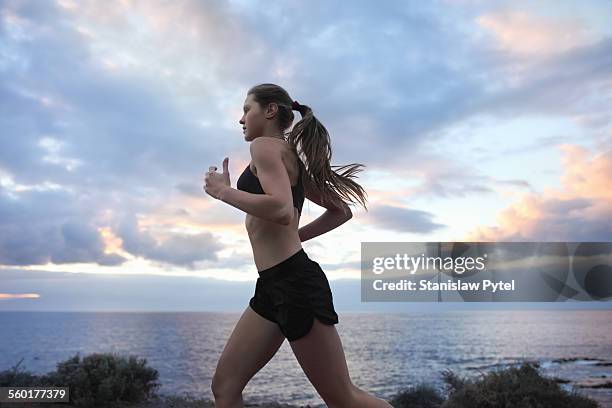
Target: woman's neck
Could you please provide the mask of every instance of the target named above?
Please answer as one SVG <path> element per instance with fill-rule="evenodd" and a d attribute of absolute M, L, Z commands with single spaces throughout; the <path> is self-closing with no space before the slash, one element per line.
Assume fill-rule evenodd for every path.
<path fill-rule="evenodd" d="M 278 131 L 272 131 L 268 133 L 264 133 L 262 136 L 270 137 L 282 140 L 286 140 L 286 137 L 284 132 Z"/>

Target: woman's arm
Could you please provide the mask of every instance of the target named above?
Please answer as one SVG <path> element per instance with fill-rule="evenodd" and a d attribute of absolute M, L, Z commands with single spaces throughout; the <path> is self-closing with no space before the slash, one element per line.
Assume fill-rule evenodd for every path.
<path fill-rule="evenodd" d="M 304 187 L 305 197 L 317 204 L 327 209 L 323 214 L 313 221 L 302 227 L 298 231 L 301 241 L 303 242 L 325 233 L 341 225 L 352 218 L 352 212 L 346 203 L 344 207 L 336 207 L 329 204 L 327 205 L 323 205 L 320 193 L 306 181 Z"/>
<path fill-rule="evenodd" d="M 337 211 L 328 209 L 323 214 L 313 221 L 302 227 L 298 231 L 301 241 L 303 242 L 315 237 L 323 234 L 341 225 L 350 219 L 352 215 L 347 217 L 341 210 Z"/>
<path fill-rule="evenodd" d="M 294 217 L 293 202 L 290 180 L 283 162 L 279 146 L 273 138 L 259 137 L 251 142 L 250 149 L 253 163 L 257 170 L 257 176 L 265 194 L 255 194 L 232 188 L 228 186 L 219 194 L 219 199 L 235 207 L 252 215 L 285 225 L 290 225 Z"/>
<path fill-rule="evenodd" d="M 265 194 L 255 194 L 236 189 L 228 186 L 220 195 L 219 199 L 224 202 L 247 213 L 273 222 L 285 225 L 290 225 L 294 213 L 288 214 L 283 203 L 275 197 Z"/>

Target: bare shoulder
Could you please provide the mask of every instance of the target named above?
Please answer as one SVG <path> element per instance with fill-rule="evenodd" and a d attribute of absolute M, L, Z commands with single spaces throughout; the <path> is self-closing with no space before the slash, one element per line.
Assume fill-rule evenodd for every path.
<path fill-rule="evenodd" d="M 280 154 L 283 146 L 278 139 L 271 137 L 260 136 L 253 140 L 250 144 L 250 153 L 253 158 L 258 157 L 258 158 L 265 157 L 269 157 L 270 154 Z"/>
<path fill-rule="evenodd" d="M 284 162 L 283 158 L 282 145 L 277 138 L 270 137 L 259 137 L 250 142 L 251 163 L 254 174 L 258 177 L 258 168 L 262 167 L 271 168 L 277 168 L 284 167 Z"/>

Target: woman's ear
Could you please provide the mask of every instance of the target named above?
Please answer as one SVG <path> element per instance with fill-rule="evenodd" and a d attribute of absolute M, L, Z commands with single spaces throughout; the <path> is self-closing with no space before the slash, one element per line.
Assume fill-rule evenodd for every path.
<path fill-rule="evenodd" d="M 270 119 L 275 117 L 278 111 L 278 106 L 276 103 L 272 102 L 268 104 L 266 108 L 266 118 L 268 118 Z"/>

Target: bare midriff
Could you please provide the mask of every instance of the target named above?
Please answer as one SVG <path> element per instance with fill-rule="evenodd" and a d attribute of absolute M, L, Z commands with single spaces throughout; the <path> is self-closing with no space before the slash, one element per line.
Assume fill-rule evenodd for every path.
<path fill-rule="evenodd" d="M 245 219 L 245 225 L 252 248 L 255 266 L 259 272 L 278 264 L 297 252 L 302 248 L 301 241 L 298 233 L 299 221 L 300 215 L 297 208 L 293 206 L 294 216 L 290 225 L 284 225 L 255 216 L 247 213 Z M 286 145 L 283 151 L 283 161 L 287 167 L 289 163 L 294 170 L 289 173 L 291 185 L 297 185 L 298 169 L 297 158 L 295 154 L 284 141 L 278 141 Z M 256 176 L 256 170 L 251 164 L 251 169 Z"/>

